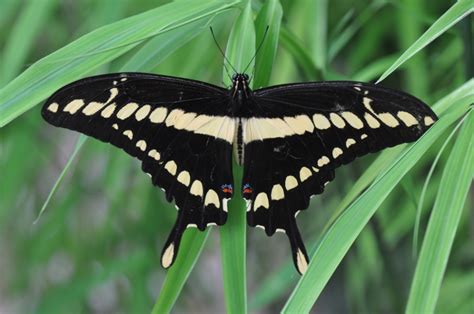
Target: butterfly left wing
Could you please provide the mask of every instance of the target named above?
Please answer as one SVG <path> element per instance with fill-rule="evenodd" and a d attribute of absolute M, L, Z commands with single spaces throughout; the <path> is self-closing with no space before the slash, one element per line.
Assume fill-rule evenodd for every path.
<path fill-rule="evenodd" d="M 268 235 L 272 235 L 275 231 L 281 231 L 287 234 L 292 248 L 294 263 L 300 273 L 304 272 L 308 263 L 308 257 L 296 223 L 296 216 L 300 210 L 306 209 L 312 196 L 323 192 L 325 185 L 334 179 L 336 167 L 350 162 L 359 156 L 401 143 L 413 141 L 420 137 L 437 118 L 430 108 L 418 99 L 404 93 L 370 84 L 351 82 L 324 82 L 286 85 L 267 88 L 255 91 L 248 101 L 254 116 L 242 120 L 244 151 L 243 195 L 249 205 L 247 217 L 249 225 L 263 227 Z"/>
<path fill-rule="evenodd" d="M 85 78 L 62 88 L 47 100 L 42 111 L 43 118 L 53 125 L 78 131 L 114 145 L 142 161 L 142 170 L 150 176 L 153 183 L 164 190 L 168 201 L 174 200 L 178 211 L 178 217 L 162 252 L 162 265 L 166 268 L 170 267 L 176 258 L 182 234 L 187 227 L 196 227 L 202 230 L 211 224 L 223 225 L 227 217 L 227 201 L 232 195 L 232 146 L 235 124 L 233 120 L 226 115 L 228 99 L 227 90 L 205 83 L 184 79 L 139 73 L 121 73 Z"/>

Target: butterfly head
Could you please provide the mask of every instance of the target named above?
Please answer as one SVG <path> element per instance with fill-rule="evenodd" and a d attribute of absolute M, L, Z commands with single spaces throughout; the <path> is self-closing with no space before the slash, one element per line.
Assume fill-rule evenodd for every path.
<path fill-rule="evenodd" d="M 243 97 L 244 98 L 248 98 L 250 90 L 249 85 L 249 77 L 247 74 L 243 73 L 235 73 L 232 77 L 232 86 L 231 91 L 233 98 L 237 97 L 237 99 L 241 101 Z"/>

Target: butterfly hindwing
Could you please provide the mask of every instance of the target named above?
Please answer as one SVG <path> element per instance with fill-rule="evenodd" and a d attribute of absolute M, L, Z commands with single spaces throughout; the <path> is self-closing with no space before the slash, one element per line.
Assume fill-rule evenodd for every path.
<path fill-rule="evenodd" d="M 305 270 L 308 260 L 306 252 L 296 225 L 295 217 L 299 211 L 307 208 L 311 197 L 324 191 L 325 185 L 334 179 L 336 167 L 350 162 L 359 156 L 401 143 L 415 141 L 436 120 L 436 116 L 424 103 L 409 95 L 374 85 L 351 82 L 325 82 L 286 85 L 256 90 L 249 102 L 256 111 L 254 116 L 243 119 L 244 163 L 243 194 L 248 203 L 248 225 L 263 227 L 269 236 L 276 231 L 285 232 L 289 238 L 296 267 L 302 274 Z"/>
<path fill-rule="evenodd" d="M 109 142 L 141 160 L 143 171 L 149 175 L 153 183 L 164 190 L 169 201 L 174 200 L 178 211 L 178 218 L 163 250 L 162 265 L 167 268 L 173 263 L 176 257 L 181 237 L 186 227 L 196 227 L 203 231 L 209 225 L 221 225 L 225 223 L 227 216 L 226 202 L 232 195 L 232 143 L 235 125 L 234 120 L 226 115 L 228 99 L 227 90 L 207 84 L 194 81 L 140 73 L 122 73 L 87 78 L 65 86 L 48 99 L 43 108 L 42 115 L 51 124 L 81 132 L 105 142 Z"/>

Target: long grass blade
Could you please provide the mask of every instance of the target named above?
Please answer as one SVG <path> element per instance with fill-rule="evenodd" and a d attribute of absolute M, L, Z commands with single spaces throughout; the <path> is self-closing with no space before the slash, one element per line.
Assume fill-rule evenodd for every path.
<path fill-rule="evenodd" d="M 471 0 L 459 0 L 449 9 L 435 22 L 430 27 L 424 34 L 420 37 L 395 61 L 391 67 L 386 70 L 378 80 L 377 84 L 383 80 L 414 55 L 438 37 L 464 17 L 473 12 L 474 8 Z"/>
<path fill-rule="evenodd" d="M 471 110 L 462 128 L 444 169 L 434 207 L 427 228 L 409 295 L 406 313 L 434 313 L 442 281 L 464 205 L 474 174 L 474 114 Z"/>
<path fill-rule="evenodd" d="M 234 195 L 233 199 L 229 202 L 228 215 L 228 220 L 225 225 L 220 228 L 223 277 L 224 285 L 224 291 L 227 313 L 247 313 L 246 272 L 246 217 L 245 204 L 240 195 Z M 226 53 L 229 60 L 237 70 L 242 71 L 251 61 L 255 51 L 255 31 L 250 0 L 236 21 L 232 29 L 228 42 Z M 242 168 L 239 167 L 233 171 L 234 175 L 234 191 L 240 191 L 240 187 L 242 178 Z M 224 80 L 228 77 L 224 71 Z M 254 67 L 251 62 L 249 68 Z"/>
<path fill-rule="evenodd" d="M 474 97 L 464 97 L 459 102 L 452 104 L 452 110 L 441 118 L 425 135 L 407 149 L 403 153 L 347 210 L 343 212 L 325 234 L 312 258 L 308 269 L 299 282 L 283 309 L 284 314 L 296 312 L 301 313 L 309 312 L 333 273 L 361 231 L 389 193 L 445 130 L 456 120 L 465 113 L 470 103 L 474 102 Z"/>
<path fill-rule="evenodd" d="M 179 253 L 179 255 L 172 268 L 168 270 L 160 292 L 159 297 L 152 310 L 152 314 L 165 313 L 170 313 L 177 299 L 199 256 L 209 235 L 211 228 L 208 228 L 203 232 L 194 229 L 186 231 L 183 236 L 182 243 L 182 248 Z"/>

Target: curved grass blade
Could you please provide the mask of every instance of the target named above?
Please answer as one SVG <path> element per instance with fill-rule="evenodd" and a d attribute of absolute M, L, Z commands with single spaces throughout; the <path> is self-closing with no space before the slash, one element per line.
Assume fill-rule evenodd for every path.
<path fill-rule="evenodd" d="M 474 97 L 465 97 L 453 104 L 449 113 L 445 115 L 415 143 L 409 146 L 395 162 L 344 212 L 343 212 L 325 234 L 312 257 L 307 271 L 300 280 L 283 309 L 283 313 L 304 313 L 309 312 L 337 267 L 361 231 L 386 197 L 404 176 L 448 127 L 463 115 L 474 100 Z"/>
<path fill-rule="evenodd" d="M 143 13 L 119 21 L 100 28 L 82 37 L 35 63 L 0 91 L 0 128 L 15 118 L 32 107 L 64 84 L 92 71 L 101 65 L 110 61 L 128 51 L 146 39 L 175 29 L 201 19 L 209 19 L 222 12 L 229 9 L 240 1 L 234 0 L 216 0 L 203 2 L 197 1 L 192 2 L 188 1 L 173 2 Z"/>
<path fill-rule="evenodd" d="M 421 192 L 419 198 L 417 205 L 415 221 L 413 233 L 412 250 L 412 255 L 415 261 L 418 257 L 418 243 L 419 229 L 423 207 L 424 201 L 428 187 L 435 169 L 444 151 L 459 128 L 463 123 L 465 119 L 462 119 L 457 125 L 451 132 L 448 136 L 439 150 L 433 162 L 427 175 Z"/>
<path fill-rule="evenodd" d="M 446 268 L 456 232 L 472 180 L 474 172 L 474 114 L 472 109 L 468 115 L 445 166 L 434 207 L 431 214 L 414 275 L 406 309 L 406 313 L 434 313 L 442 281 Z"/>
<path fill-rule="evenodd" d="M 220 228 L 223 277 L 224 285 L 224 291 L 227 313 L 247 313 L 246 272 L 246 217 L 245 204 L 242 197 L 235 195 L 229 203 L 228 216 L 228 220 L 225 225 Z M 236 21 L 232 29 L 229 39 L 226 51 L 227 56 L 237 70 L 241 71 L 250 63 L 249 68 L 253 67 L 253 61 L 251 61 L 255 51 L 255 31 L 250 0 Z M 237 167 L 234 162 L 234 191 L 240 191 L 241 182 L 243 173 L 241 167 Z M 228 78 L 225 71 L 224 79 Z"/>
<path fill-rule="evenodd" d="M 211 228 L 208 228 L 203 232 L 194 229 L 188 230 L 184 233 L 182 241 L 182 248 L 180 251 L 173 267 L 168 270 L 158 298 L 152 310 L 152 314 L 165 313 L 169 313 L 174 305 L 200 254 L 209 235 Z"/>
<path fill-rule="evenodd" d="M 253 85 L 256 88 L 267 86 L 269 82 L 272 68 L 278 45 L 278 41 L 280 32 L 280 26 L 283 12 L 279 0 L 268 0 L 259 12 L 255 22 L 256 34 L 256 45 L 262 45 L 256 57 L 255 75 L 254 76 Z M 263 38 L 267 26 L 269 27 L 265 38 Z"/>
<path fill-rule="evenodd" d="M 78 139 L 76 143 L 75 147 L 67 162 L 49 193 L 47 198 L 43 204 L 43 205 L 34 223 L 35 224 L 39 221 L 42 215 L 46 209 L 52 197 L 56 191 L 62 181 L 69 170 L 72 163 L 85 142 L 86 142 L 87 138 L 86 136 L 81 134 Z"/>
<path fill-rule="evenodd" d="M 448 29 L 470 13 L 474 11 L 474 8 L 472 4 L 472 0 L 459 0 L 439 18 L 432 24 L 430 28 L 409 47 L 395 62 L 391 67 L 386 70 L 378 80 L 377 84 L 383 80 L 404 63 L 423 48 L 442 34 Z"/>

